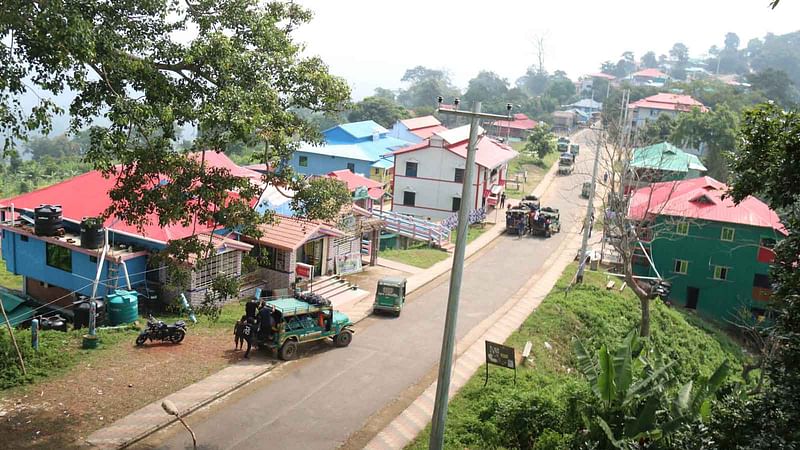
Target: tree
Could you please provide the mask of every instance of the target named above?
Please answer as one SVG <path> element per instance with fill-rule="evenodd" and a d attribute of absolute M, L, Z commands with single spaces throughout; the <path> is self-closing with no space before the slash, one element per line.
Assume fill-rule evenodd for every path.
<path fill-rule="evenodd" d="M 543 159 L 548 154 L 556 151 L 556 137 L 551 131 L 551 127 L 545 123 L 541 123 L 532 130 L 527 140 L 525 147 L 525 153 L 533 155 L 534 153 L 539 159 Z"/>
<path fill-rule="evenodd" d="M 616 64 L 612 61 L 606 61 L 601 64 L 601 68 L 600 69 L 602 73 L 604 73 L 612 75 L 616 72 Z"/>
<path fill-rule="evenodd" d="M 79 144 L 69 139 L 64 133 L 54 138 L 44 137 L 46 136 L 32 138 L 26 143 L 27 151 L 33 160 L 40 160 L 46 156 L 57 158 L 72 156 L 76 156 L 81 154 L 81 148 Z"/>
<path fill-rule="evenodd" d="M 419 107 L 432 107 L 436 105 L 436 100 L 438 96 L 442 96 L 446 99 L 450 99 L 460 96 L 459 90 L 452 85 L 449 75 L 445 71 L 432 69 L 421 66 L 417 66 L 407 70 L 401 80 L 409 84 L 408 88 L 400 92 L 398 96 L 398 102 L 402 105 L 408 108 L 415 109 Z"/>
<path fill-rule="evenodd" d="M 749 74 L 747 78 L 752 87 L 764 93 L 768 99 L 773 100 L 784 107 L 791 107 L 797 104 L 800 99 L 800 93 L 785 71 L 768 68 L 760 72 Z"/>
<path fill-rule="evenodd" d="M 480 100 L 483 104 L 483 108 L 486 112 L 499 114 L 505 112 L 506 99 L 508 91 L 508 81 L 495 73 L 490 71 L 480 71 L 477 76 L 469 81 L 467 91 L 463 94 L 463 99 L 469 104 Z"/>
<path fill-rule="evenodd" d="M 395 102 L 396 100 L 396 94 L 393 90 L 380 87 L 376 87 L 374 91 L 373 97 L 381 98 Z"/>
<path fill-rule="evenodd" d="M 547 89 L 544 95 L 555 99 L 559 105 L 567 104 L 571 98 L 576 95 L 576 89 L 574 83 L 569 79 L 565 77 L 553 77 L 550 81 Z"/>
<path fill-rule="evenodd" d="M 187 124 L 200 130 L 190 150 L 226 151 L 233 143 L 261 147 L 260 161 L 276 168 L 290 158 L 298 140 L 318 142 L 322 136 L 297 113 L 301 109 L 320 112 L 334 112 L 345 108 L 350 92 L 344 80 L 331 75 L 321 59 L 303 56 L 303 46 L 294 40 L 294 29 L 310 20 L 311 12 L 295 3 L 262 3 L 252 0 L 226 0 L 217 2 L 119 1 L 110 6 L 107 1 L 55 2 L 28 0 L 3 2 L 1 22 L 8 41 L 0 59 L 3 75 L 0 79 L 0 127 L 7 137 L 7 149 L 36 129 L 48 130 L 56 107 L 45 99 L 28 116 L 15 100 L 33 90 L 57 94 L 68 88 L 77 94 L 70 107 L 72 133 L 102 114 L 109 125 L 95 125 L 91 131 L 91 144 L 85 158 L 93 167 L 118 178 L 109 195 L 113 203 L 104 213 L 142 228 L 156 212 L 159 226 L 206 224 L 259 236 L 257 225 L 270 218 L 254 211 L 248 206 L 261 190 L 225 170 L 208 168 L 202 159 L 190 158 L 186 151 L 176 151 L 181 128 Z M 211 249 L 210 242 L 204 245 L 196 237 L 171 243 L 167 248 L 178 260 Z M 288 167 L 265 176 L 266 181 L 302 191 L 304 186 Z"/>
<path fill-rule="evenodd" d="M 705 164 L 708 169 L 708 175 L 720 181 L 725 182 L 728 176 L 728 167 L 725 155 L 736 148 L 736 137 L 737 117 L 727 106 L 723 105 L 713 111 L 703 113 L 697 108 L 687 113 L 683 113 L 678 116 L 670 141 L 680 146 L 699 149 L 705 146 L 707 150 L 705 157 Z"/>
<path fill-rule="evenodd" d="M 794 84 L 800 86 L 800 46 L 796 45 L 800 37 L 800 30 L 782 35 L 767 34 L 762 41 L 758 43 L 751 41 L 752 45 L 748 44 L 747 52 L 750 56 L 749 62 L 753 71 L 760 72 L 770 68 L 785 71 Z"/>
<path fill-rule="evenodd" d="M 410 117 L 408 111 L 404 108 L 389 100 L 379 97 L 374 96 L 367 97 L 360 102 L 356 103 L 351 111 L 348 115 L 348 120 L 354 122 L 368 120 L 372 120 L 389 129 L 396 121 Z"/>
<path fill-rule="evenodd" d="M 669 140 L 675 128 L 675 122 L 669 115 L 661 114 L 655 120 L 648 123 L 642 129 L 637 131 L 636 142 L 638 146 L 647 146 L 664 142 Z"/>
<path fill-rule="evenodd" d="M 731 167 L 730 194 L 737 203 L 752 195 L 764 199 L 770 207 L 784 213 L 784 224 L 789 234 L 774 248 L 776 256 L 770 271 L 770 278 L 775 286 L 771 300 L 771 309 L 775 323 L 774 332 L 781 343 L 775 357 L 767 363 L 768 380 L 763 390 L 747 401 L 738 403 L 735 417 L 720 426 L 720 435 L 733 437 L 736 447 L 761 450 L 797 448 L 800 443 L 800 431 L 795 425 L 800 419 L 800 410 L 796 407 L 800 399 L 800 271 L 796 270 L 800 262 L 800 178 L 800 114 L 796 111 L 785 111 L 773 104 L 765 104 L 745 112 L 739 134 L 741 144 L 736 152 L 731 154 Z"/>
<path fill-rule="evenodd" d="M 685 79 L 685 71 L 689 58 L 688 47 L 682 43 L 675 43 L 669 52 L 670 55 L 675 62 L 671 75 L 675 78 L 681 80 Z"/>
<path fill-rule="evenodd" d="M 658 68 L 658 62 L 655 53 L 651 51 L 646 52 L 641 58 L 640 62 L 643 67 L 648 68 Z"/>
<path fill-rule="evenodd" d="M 515 85 L 531 96 L 538 96 L 543 94 L 548 86 L 549 76 L 546 72 L 539 72 L 535 67 L 529 67 L 526 72 L 526 74 L 516 80 Z"/>
<path fill-rule="evenodd" d="M 730 32 L 725 35 L 724 45 L 725 50 L 732 51 L 738 51 L 739 46 L 740 44 L 740 40 L 737 34 L 732 32 Z"/>

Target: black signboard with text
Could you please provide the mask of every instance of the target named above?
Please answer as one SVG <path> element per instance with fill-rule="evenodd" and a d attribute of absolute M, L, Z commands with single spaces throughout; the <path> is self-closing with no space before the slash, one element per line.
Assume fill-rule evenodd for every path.
<path fill-rule="evenodd" d="M 492 364 L 515 370 L 515 383 L 516 381 L 516 362 L 515 349 L 504 345 L 492 342 L 487 340 L 485 343 L 486 365 L 486 378 L 484 386 L 488 383 L 488 370 L 489 364 Z"/>

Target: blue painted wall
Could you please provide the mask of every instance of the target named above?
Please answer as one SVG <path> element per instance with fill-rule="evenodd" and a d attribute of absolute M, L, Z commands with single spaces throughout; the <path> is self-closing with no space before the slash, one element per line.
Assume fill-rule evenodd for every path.
<path fill-rule="evenodd" d="M 292 157 L 291 164 L 296 172 L 309 175 L 324 175 L 332 171 L 346 169 L 349 162 L 355 164 L 355 172 L 370 177 L 370 169 L 373 162 L 353 159 L 296 151 Z M 299 156 L 304 156 L 308 157 L 308 163 L 307 167 L 300 167 L 299 162 Z"/>
<path fill-rule="evenodd" d="M 96 276 L 97 263 L 91 261 L 89 255 L 71 250 L 72 273 L 46 265 L 46 243 L 33 236 L 28 237 L 28 241 L 23 241 L 21 235 L 7 230 L 2 230 L 2 256 L 10 272 L 32 278 L 72 291 L 76 291 L 85 295 L 91 295 L 92 288 L 91 284 Z M 146 277 L 147 263 L 147 256 L 142 256 L 126 261 L 132 285 L 143 283 Z M 123 288 L 125 284 L 124 274 L 120 266 L 118 273 L 117 286 Z M 103 266 L 100 279 L 105 281 L 108 277 L 108 261 Z M 98 295 L 106 295 L 106 289 L 101 285 L 98 291 Z"/>

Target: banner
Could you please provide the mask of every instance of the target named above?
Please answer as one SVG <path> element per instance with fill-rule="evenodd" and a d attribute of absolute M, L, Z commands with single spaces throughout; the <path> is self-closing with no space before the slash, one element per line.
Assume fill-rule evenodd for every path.
<path fill-rule="evenodd" d="M 302 263 L 296 263 L 295 273 L 298 278 L 309 280 L 313 279 L 314 266 Z"/>
<path fill-rule="evenodd" d="M 337 274 L 341 275 L 345 275 L 360 272 L 362 269 L 361 253 L 349 253 L 349 254 L 337 256 L 335 260 Z"/>

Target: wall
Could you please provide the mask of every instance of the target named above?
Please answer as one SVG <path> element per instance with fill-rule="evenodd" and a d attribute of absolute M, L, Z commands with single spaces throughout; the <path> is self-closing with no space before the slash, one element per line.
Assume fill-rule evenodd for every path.
<path fill-rule="evenodd" d="M 762 236 L 780 240 L 780 234 L 771 229 L 742 225 L 696 220 L 690 222 L 688 236 L 679 235 L 674 232 L 676 225 L 675 218 L 659 218 L 652 246 L 652 257 L 662 277 L 672 282 L 671 300 L 685 306 L 687 301 L 687 288 L 691 286 L 700 289 L 697 309 L 700 314 L 721 321 L 729 319 L 743 306 L 765 309 L 765 302 L 753 299 L 754 274 L 768 274 L 769 264 L 758 261 L 759 242 Z M 714 266 L 725 266 L 729 268 L 727 280 L 713 280 Z M 720 237 L 723 226 L 736 229 L 733 242 L 722 241 Z M 688 260 L 687 275 L 675 273 L 675 259 Z M 634 268 L 639 275 L 656 276 L 648 266 L 638 265 Z"/>
<path fill-rule="evenodd" d="M 330 172 L 337 170 L 347 169 L 347 164 L 352 162 L 355 166 L 355 172 L 369 178 L 372 175 L 370 171 L 372 162 L 319 154 L 296 151 L 293 155 L 291 161 L 291 165 L 296 172 L 309 175 L 324 175 Z M 299 162 L 299 156 L 305 156 L 309 159 L 307 167 L 300 167 Z"/>
<path fill-rule="evenodd" d="M 654 109 L 642 107 L 638 107 L 635 111 L 632 122 L 633 127 L 643 126 L 649 121 L 655 121 L 659 115 L 665 114 L 675 119 L 677 112 L 675 111 Z"/>
<path fill-rule="evenodd" d="M 452 215 L 452 197 L 460 197 L 462 189 L 462 184 L 454 181 L 455 168 L 465 168 L 465 160 L 459 156 L 443 148 L 431 147 L 397 155 L 395 163 L 395 176 L 393 190 L 395 197 L 392 211 L 437 220 L 443 219 Z M 416 195 L 415 207 L 403 206 L 403 194 L 405 190 L 415 191 Z M 405 177 L 406 164 L 409 161 L 418 163 L 417 177 Z M 472 209 L 475 203 L 474 197 L 469 201 L 462 200 L 462 204 Z M 477 163 L 473 175 L 473 185 L 478 176 L 478 168 Z M 474 187 L 477 196 L 482 187 Z"/>

